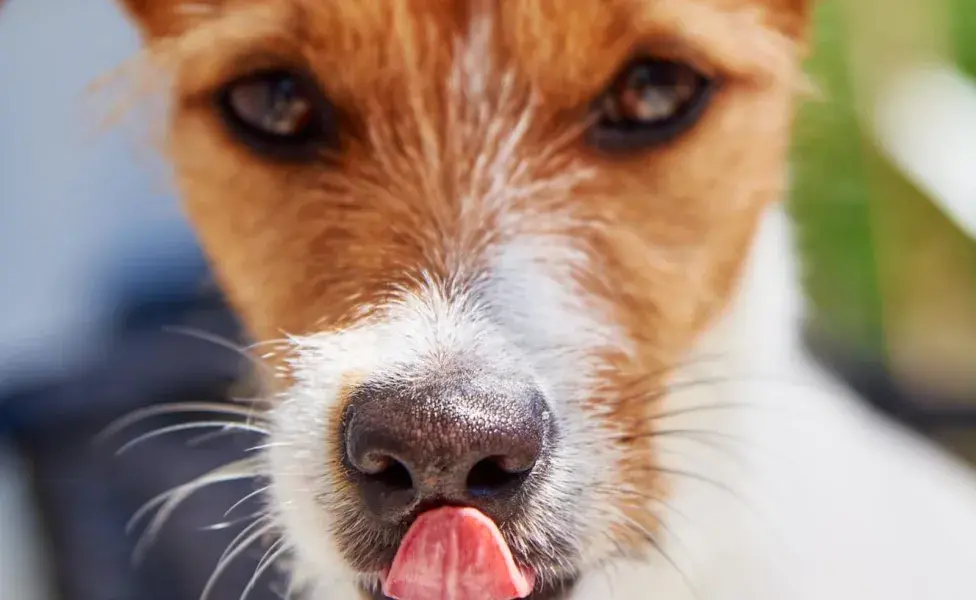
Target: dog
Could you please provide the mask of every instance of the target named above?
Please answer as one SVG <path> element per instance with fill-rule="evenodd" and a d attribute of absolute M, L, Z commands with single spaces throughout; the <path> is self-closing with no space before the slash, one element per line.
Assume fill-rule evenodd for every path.
<path fill-rule="evenodd" d="M 121 0 L 151 55 L 167 68 L 171 84 L 167 150 L 188 215 L 225 292 L 264 354 L 270 397 L 253 426 L 269 436 L 261 456 L 238 469 L 268 478 L 267 514 L 239 540 L 232 555 L 269 534 L 276 537 L 267 562 L 287 564 L 295 598 L 428 600 L 865 599 L 973 598 L 972 565 L 976 564 L 976 492 L 969 471 L 904 432 L 873 417 L 802 359 L 794 334 L 800 309 L 790 288 L 789 230 L 777 205 L 787 190 L 791 123 L 805 83 L 801 64 L 811 35 L 813 0 Z"/>

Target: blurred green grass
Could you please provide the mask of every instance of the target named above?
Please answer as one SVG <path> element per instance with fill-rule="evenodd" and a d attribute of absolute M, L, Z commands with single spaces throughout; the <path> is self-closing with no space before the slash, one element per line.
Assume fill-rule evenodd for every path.
<path fill-rule="evenodd" d="M 860 353 L 883 357 L 885 346 L 883 316 L 885 305 L 897 303 L 898 286 L 910 285 L 897 270 L 902 253 L 912 251 L 907 246 L 922 226 L 937 228 L 956 252 L 965 252 L 976 262 L 975 245 L 953 226 L 930 202 L 875 151 L 861 132 L 855 115 L 852 87 L 846 64 L 847 39 L 856 32 L 847 31 L 838 0 L 825 0 L 816 12 L 816 40 L 806 68 L 822 94 L 802 105 L 796 121 L 792 165 L 792 190 L 788 205 L 797 226 L 797 238 L 802 258 L 805 290 L 813 311 L 812 326 Z M 960 69 L 971 74 L 976 73 L 976 6 L 975 0 L 951 0 L 952 17 L 949 30 Z M 878 26 L 884 27 L 884 15 L 878 15 Z"/>

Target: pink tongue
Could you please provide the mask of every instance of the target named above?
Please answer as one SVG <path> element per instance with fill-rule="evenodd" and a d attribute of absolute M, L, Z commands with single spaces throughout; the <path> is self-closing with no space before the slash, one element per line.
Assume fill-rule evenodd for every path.
<path fill-rule="evenodd" d="M 405 535 L 383 584 L 384 595 L 396 600 L 510 600 L 527 597 L 534 585 L 534 576 L 531 572 L 520 570 L 494 522 L 478 510 L 471 508 L 444 507 L 421 514 Z"/>

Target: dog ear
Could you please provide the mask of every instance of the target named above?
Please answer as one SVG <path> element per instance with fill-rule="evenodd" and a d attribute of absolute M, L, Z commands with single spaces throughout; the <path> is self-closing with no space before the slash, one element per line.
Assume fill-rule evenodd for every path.
<path fill-rule="evenodd" d="M 145 40 L 150 41 L 159 38 L 177 36 L 192 28 L 194 22 L 198 22 L 200 16 L 219 10 L 222 0 L 118 0 L 139 30 Z"/>

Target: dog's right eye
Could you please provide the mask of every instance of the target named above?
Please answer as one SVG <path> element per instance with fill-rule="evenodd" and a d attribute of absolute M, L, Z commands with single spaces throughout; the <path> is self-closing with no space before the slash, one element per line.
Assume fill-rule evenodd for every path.
<path fill-rule="evenodd" d="M 334 110 L 308 78 L 286 71 L 266 71 L 235 80 L 223 88 L 218 95 L 218 108 L 230 132 L 253 150 L 261 154 L 280 159 L 300 159 L 312 157 L 318 150 L 335 142 Z"/>

